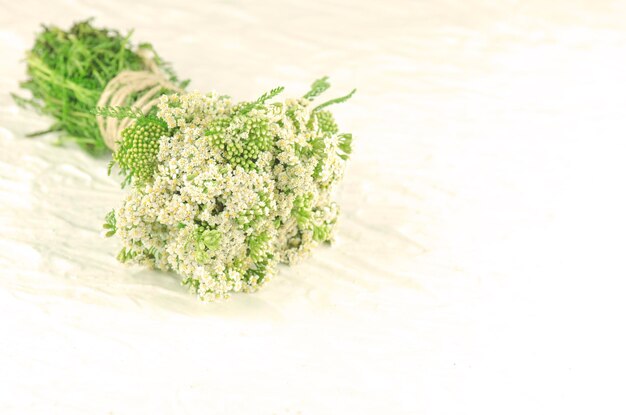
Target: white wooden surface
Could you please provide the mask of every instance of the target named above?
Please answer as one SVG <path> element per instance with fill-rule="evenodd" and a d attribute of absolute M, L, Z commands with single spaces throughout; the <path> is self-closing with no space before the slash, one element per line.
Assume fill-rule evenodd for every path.
<path fill-rule="evenodd" d="M 622 1 L 357 1 L 353 2 L 213 1 L 0 1 L 0 414 L 384 414 L 499 414 L 624 413 L 624 248 L 625 220 L 626 3 Z M 150 41 L 198 91 L 214 89 L 247 100 L 277 85 L 286 85 L 288 94 L 302 94 L 314 78 L 328 74 L 338 94 L 357 86 L 358 95 L 336 110 L 341 126 L 355 134 L 355 151 L 340 198 L 344 212 L 336 247 L 320 249 L 308 262 L 286 269 L 258 294 L 235 296 L 229 303 L 199 304 L 172 275 L 125 267 L 114 260 L 118 243 L 100 236 L 102 217 L 123 198 L 116 178 L 106 177 L 106 159 L 95 160 L 75 149 L 50 146 L 54 138 L 27 140 L 25 134 L 49 125 L 49 120 L 15 106 L 9 95 L 24 76 L 22 58 L 41 22 L 63 25 L 93 15 L 99 25 L 135 30 L 135 41 Z"/>

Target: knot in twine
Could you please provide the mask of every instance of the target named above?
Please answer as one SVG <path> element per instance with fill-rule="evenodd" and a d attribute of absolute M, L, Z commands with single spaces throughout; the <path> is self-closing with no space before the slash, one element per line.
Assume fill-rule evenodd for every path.
<path fill-rule="evenodd" d="M 157 65 L 152 57 L 147 54 L 145 49 L 140 49 L 138 53 L 143 60 L 148 70 L 140 71 L 123 71 L 108 82 L 97 103 L 97 107 L 109 107 L 125 106 L 129 104 L 129 100 L 133 95 L 137 94 L 132 106 L 145 114 L 157 104 L 162 88 L 176 92 L 182 92 L 181 88 L 170 81 Z M 105 117 L 98 115 L 97 120 L 99 130 L 107 147 L 116 152 L 118 146 L 117 142 L 120 138 L 123 130 L 134 121 L 130 118 L 118 119 L 111 117 Z"/>

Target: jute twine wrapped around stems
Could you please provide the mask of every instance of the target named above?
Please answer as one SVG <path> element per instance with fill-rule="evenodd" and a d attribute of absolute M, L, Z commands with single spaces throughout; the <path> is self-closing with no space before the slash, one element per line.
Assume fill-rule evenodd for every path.
<path fill-rule="evenodd" d="M 143 58 L 148 70 L 144 71 L 123 71 L 108 82 L 97 104 L 98 107 L 109 107 L 129 106 L 129 98 L 137 93 L 137 99 L 130 105 L 145 114 L 158 103 L 159 97 L 164 89 L 174 92 L 182 92 L 181 88 L 170 81 L 158 66 L 152 57 L 144 50 L 140 50 L 139 54 Z M 132 123 L 134 119 L 126 118 L 121 120 L 113 117 L 105 117 L 98 115 L 97 119 L 99 130 L 106 144 L 112 151 L 116 151 L 118 146 L 117 141 L 121 139 L 121 132 Z"/>

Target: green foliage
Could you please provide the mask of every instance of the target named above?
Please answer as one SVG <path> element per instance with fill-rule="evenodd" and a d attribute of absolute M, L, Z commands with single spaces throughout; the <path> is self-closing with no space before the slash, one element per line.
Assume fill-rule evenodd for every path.
<path fill-rule="evenodd" d="M 311 100 L 320 95 L 328 89 L 329 89 L 331 85 L 328 81 L 328 76 L 324 76 L 324 77 L 314 81 L 311 87 L 311 90 L 307 92 L 304 96 L 304 98 Z"/>
<path fill-rule="evenodd" d="M 218 230 L 208 228 L 204 226 L 199 226 L 195 231 L 194 235 L 195 253 L 195 257 L 199 264 L 206 264 L 210 259 L 212 255 L 210 251 L 214 251 L 218 249 L 220 245 L 222 236 Z"/>
<path fill-rule="evenodd" d="M 202 232 L 201 237 L 201 246 L 209 250 L 215 250 L 219 248 L 221 240 L 221 236 L 220 231 L 207 229 Z"/>
<path fill-rule="evenodd" d="M 258 107 L 264 104 L 265 102 L 281 93 L 284 90 L 284 86 L 279 86 L 264 94 L 256 100 L 252 102 L 246 104 L 242 106 L 239 110 L 239 114 L 245 114 L 253 109 Z"/>
<path fill-rule="evenodd" d="M 187 286 L 194 292 L 198 292 L 200 287 L 200 280 L 191 277 L 187 277 L 182 281 L 182 285 Z"/>
<path fill-rule="evenodd" d="M 105 235 L 106 237 L 110 237 L 114 235 L 117 231 L 116 224 L 115 210 L 111 210 L 105 217 L 105 223 L 103 224 L 103 228 L 107 231 Z"/>
<path fill-rule="evenodd" d="M 263 233 L 249 237 L 247 241 L 248 243 L 248 254 L 254 261 L 258 261 L 262 260 L 264 255 L 269 248 L 268 244 L 270 239 L 267 233 L 263 231 Z"/>
<path fill-rule="evenodd" d="M 353 96 L 357 89 L 353 89 L 350 93 L 344 96 L 333 99 L 321 104 L 313 109 L 313 111 L 317 111 L 321 110 L 321 109 L 331 105 L 345 102 Z"/>
<path fill-rule="evenodd" d="M 249 283 L 258 284 L 262 284 L 268 273 L 268 267 L 274 255 L 268 252 L 261 257 L 255 261 L 254 265 L 247 270 L 244 275 L 244 280 Z"/>
<path fill-rule="evenodd" d="M 76 143 L 88 152 L 95 155 L 105 153 L 107 149 L 99 130 L 93 110 L 108 82 L 123 70 L 143 70 L 147 69 L 143 60 L 132 46 L 130 40 L 131 32 L 124 36 L 115 30 L 94 28 L 90 19 L 76 23 L 67 31 L 54 26 L 43 26 L 42 32 L 37 35 L 34 46 L 26 55 L 27 72 L 29 79 L 21 83 L 21 87 L 31 92 L 33 98 L 27 99 L 13 95 L 17 104 L 27 106 L 57 119 L 51 128 L 33 135 L 56 131 L 62 132 L 61 141 L 70 141 Z M 172 82 L 182 85 L 164 62 L 155 54 L 157 64 L 167 72 L 169 69 Z M 141 47 L 153 50 L 150 45 L 145 44 Z"/>
<path fill-rule="evenodd" d="M 337 125 L 331 112 L 329 111 L 317 111 L 313 113 L 315 118 L 317 119 L 318 125 L 319 130 L 324 134 L 332 135 L 337 133 L 339 130 Z"/>
<path fill-rule="evenodd" d="M 295 144 L 296 152 L 299 156 L 309 158 L 311 157 L 324 158 L 325 154 L 325 143 L 323 137 L 317 137 L 308 141 L 306 146 L 300 146 L 299 144 Z"/>
<path fill-rule="evenodd" d="M 347 160 L 352 151 L 352 133 L 344 133 L 339 135 L 339 142 L 338 147 L 341 151 L 341 153 L 338 153 L 342 159 Z"/>
<path fill-rule="evenodd" d="M 334 223 L 332 223 L 325 221 L 320 221 L 313 218 L 319 208 L 313 207 L 313 194 L 307 194 L 305 195 L 296 197 L 294 201 L 291 213 L 296 220 L 299 228 L 302 230 L 312 230 L 313 240 L 320 242 L 325 242 L 330 240 Z"/>
<path fill-rule="evenodd" d="M 311 193 L 306 195 L 296 197 L 293 203 L 293 207 L 291 212 L 293 216 L 296 220 L 298 224 L 301 228 L 307 228 L 312 218 L 312 197 Z"/>
<path fill-rule="evenodd" d="M 138 254 L 134 251 L 130 249 L 123 248 L 119 253 L 117 257 L 118 261 L 122 263 L 128 262 L 129 261 L 135 258 Z"/>
<path fill-rule="evenodd" d="M 325 242 L 329 240 L 330 238 L 331 233 L 332 229 L 332 225 L 326 223 L 322 223 L 324 224 L 313 226 L 313 239 L 319 242 Z"/>
<path fill-rule="evenodd" d="M 123 174 L 127 176 L 129 181 L 131 177 L 143 182 L 149 180 L 153 175 L 157 165 L 157 159 L 159 148 L 159 141 L 162 136 L 167 135 L 169 131 L 165 122 L 157 117 L 147 116 L 137 120 L 137 122 L 124 130 L 122 133 L 122 139 L 119 143 L 119 149 L 113 154 L 113 159 L 119 166 Z"/>

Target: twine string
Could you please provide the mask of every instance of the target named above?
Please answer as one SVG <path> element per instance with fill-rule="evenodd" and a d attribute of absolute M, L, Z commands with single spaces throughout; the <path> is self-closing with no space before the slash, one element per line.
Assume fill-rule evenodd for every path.
<path fill-rule="evenodd" d="M 181 88 L 169 81 L 151 56 L 147 55 L 146 50 L 140 50 L 139 53 L 148 69 L 147 71 L 123 71 L 108 82 L 97 103 L 97 107 L 106 107 L 129 106 L 129 100 L 133 95 L 137 94 L 136 100 L 130 104 L 145 114 L 158 103 L 160 92 L 165 89 L 177 92 L 182 92 Z M 117 150 L 117 142 L 121 137 L 121 132 L 134 121 L 128 118 L 122 120 L 112 117 L 105 117 L 98 115 L 97 119 L 98 127 L 106 145 L 113 151 Z"/>

